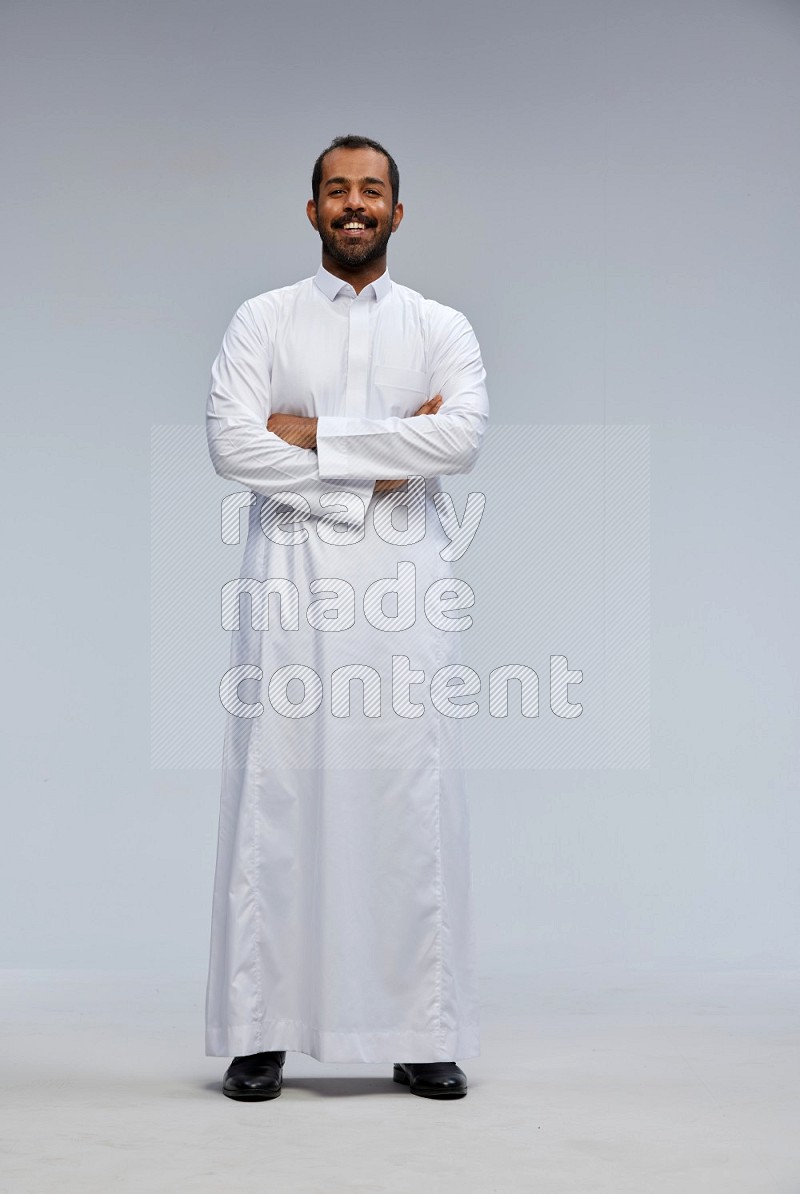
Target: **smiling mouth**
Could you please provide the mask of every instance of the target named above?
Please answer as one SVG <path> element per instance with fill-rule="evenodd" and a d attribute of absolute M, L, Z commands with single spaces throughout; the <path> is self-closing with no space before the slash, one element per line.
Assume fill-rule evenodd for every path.
<path fill-rule="evenodd" d="M 344 225 L 338 227 L 337 231 L 342 231 L 346 236 L 357 237 L 364 235 L 372 229 L 357 221 L 351 221 Z"/>

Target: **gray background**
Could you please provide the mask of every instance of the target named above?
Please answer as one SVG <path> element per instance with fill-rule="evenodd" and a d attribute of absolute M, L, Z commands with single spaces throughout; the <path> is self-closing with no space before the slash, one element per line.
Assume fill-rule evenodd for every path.
<path fill-rule="evenodd" d="M 796 434 L 798 275 L 797 197 L 800 10 L 790 3 L 504 2 L 472 8 L 415 1 L 402 6 L 233 3 L 5 3 L 2 16 L 4 303 L 5 671 L 4 894 L 3 965 L 9 967 L 164 966 L 198 972 L 206 966 L 219 779 L 212 771 L 151 771 L 149 748 L 149 457 L 151 424 L 201 424 L 210 365 L 232 312 L 244 298 L 315 272 L 320 246 L 304 215 L 314 157 L 335 134 L 357 131 L 381 139 L 398 159 L 406 219 L 389 246 L 393 277 L 468 314 L 481 340 L 495 422 L 543 424 L 650 424 L 652 471 L 652 769 L 471 773 L 474 871 L 483 965 L 532 970 L 590 964 L 775 968 L 798 963 L 796 856 L 797 668 Z"/>

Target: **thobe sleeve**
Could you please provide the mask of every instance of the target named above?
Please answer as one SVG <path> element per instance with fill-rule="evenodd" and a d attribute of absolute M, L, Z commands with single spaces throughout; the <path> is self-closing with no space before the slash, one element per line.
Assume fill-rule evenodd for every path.
<path fill-rule="evenodd" d="M 270 376 L 272 356 L 271 330 L 255 317 L 247 300 L 235 313 L 224 335 L 220 350 L 211 367 L 211 380 L 206 409 L 206 428 L 209 454 L 217 474 L 258 494 L 280 499 L 280 504 L 303 516 L 309 508 L 311 517 L 325 517 L 357 526 L 363 525 L 366 509 L 372 496 L 377 473 L 370 479 L 357 479 L 341 474 L 321 480 L 316 452 L 289 444 L 267 429 L 266 422 L 272 411 Z M 348 499 L 348 514 L 341 510 L 342 497 L 337 488 L 356 495 L 360 500 Z"/>
<path fill-rule="evenodd" d="M 317 450 L 321 477 L 342 477 L 351 482 L 368 477 L 395 479 L 416 475 L 424 477 L 468 473 L 475 465 L 489 417 L 486 377 L 477 340 L 470 324 L 461 313 L 436 303 L 429 321 L 428 344 L 431 397 L 440 392 L 443 400 L 437 414 L 376 419 L 341 416 L 320 416 L 317 425 Z"/>

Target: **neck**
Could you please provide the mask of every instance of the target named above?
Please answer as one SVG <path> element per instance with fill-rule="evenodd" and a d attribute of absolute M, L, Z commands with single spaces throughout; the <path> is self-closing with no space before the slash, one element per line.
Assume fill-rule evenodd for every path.
<path fill-rule="evenodd" d="M 322 257 L 322 266 L 331 274 L 351 284 L 356 293 L 360 293 L 363 288 L 376 280 L 387 270 L 386 253 L 362 266 L 350 267 L 343 265 L 334 259 L 323 248 Z"/>

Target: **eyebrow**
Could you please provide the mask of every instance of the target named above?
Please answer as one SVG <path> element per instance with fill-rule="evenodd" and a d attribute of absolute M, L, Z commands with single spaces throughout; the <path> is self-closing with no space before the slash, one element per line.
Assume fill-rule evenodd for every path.
<path fill-rule="evenodd" d="M 379 178 L 366 176 L 359 180 L 359 181 L 363 183 L 378 184 L 382 186 L 386 185 L 385 181 Z M 348 183 L 350 180 L 343 176 L 337 176 L 326 180 L 325 185 L 339 184 Z"/>

